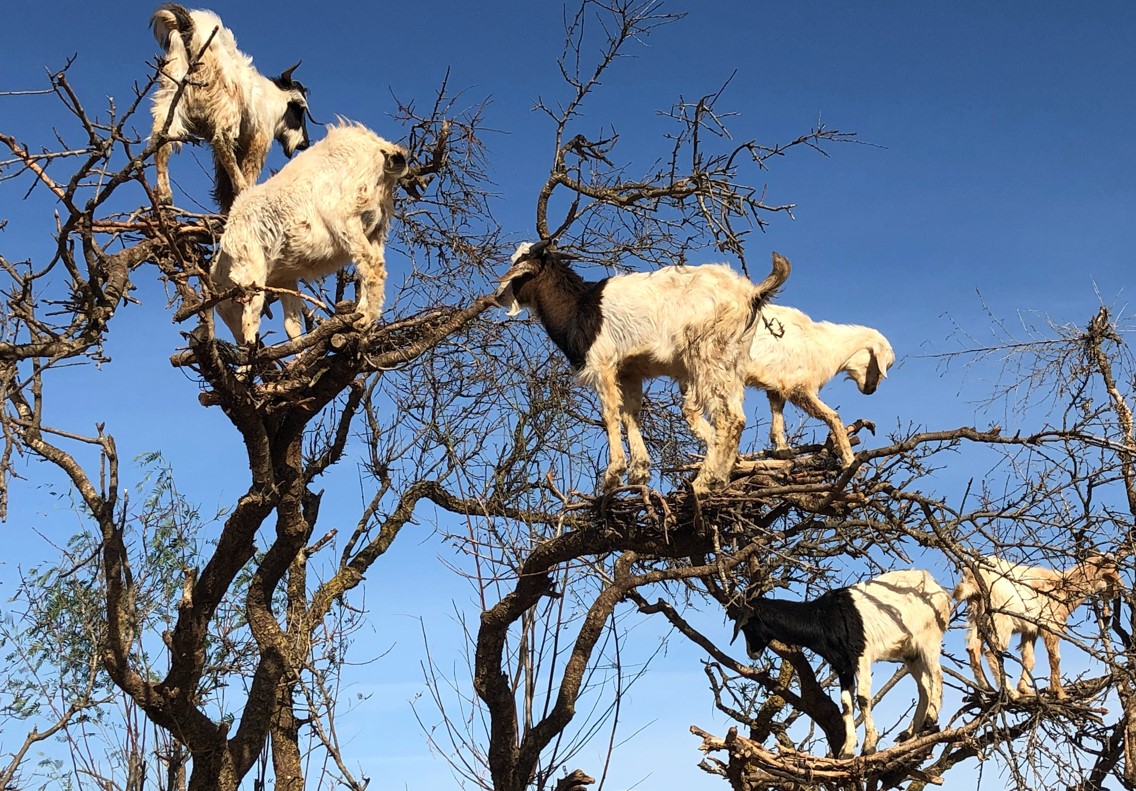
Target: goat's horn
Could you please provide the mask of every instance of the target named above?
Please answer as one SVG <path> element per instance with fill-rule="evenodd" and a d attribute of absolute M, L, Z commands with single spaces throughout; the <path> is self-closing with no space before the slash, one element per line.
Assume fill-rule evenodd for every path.
<path fill-rule="evenodd" d="M 290 82 L 292 78 L 292 74 L 301 64 L 303 60 L 300 60 L 280 74 L 280 80 L 283 82 Z"/>
<path fill-rule="evenodd" d="M 553 246 L 554 240 L 550 238 L 546 239 L 542 239 L 530 245 L 526 256 L 534 256 L 542 253 L 547 249 Z"/>

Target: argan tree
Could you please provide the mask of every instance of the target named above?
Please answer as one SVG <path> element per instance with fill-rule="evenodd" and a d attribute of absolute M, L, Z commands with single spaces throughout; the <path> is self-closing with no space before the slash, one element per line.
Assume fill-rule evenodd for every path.
<path fill-rule="evenodd" d="M 19 491 L 22 459 L 45 461 L 68 486 L 90 530 L 53 566 L 28 576 L 24 587 L 58 596 L 55 610 L 26 609 L 25 622 L 52 629 L 70 653 L 26 652 L 27 629 L 9 626 L 10 675 L 22 677 L 16 719 L 51 725 L 31 732 L 1 779 L 17 784 L 28 744 L 72 729 L 81 716 L 136 718 L 114 749 L 131 757 L 116 784 L 133 788 L 236 789 L 247 776 L 293 790 L 326 781 L 366 788 L 335 733 L 336 683 L 358 617 L 351 599 L 408 523 L 431 519 L 452 539 L 454 569 L 470 578 L 480 607 L 458 622 L 469 642 L 469 678 L 445 678 L 448 664 L 429 657 L 426 682 L 440 711 L 418 710 L 464 783 L 507 791 L 604 784 L 604 767 L 589 767 L 557 782 L 591 740 L 615 738 L 622 692 L 641 674 L 635 624 L 655 621 L 705 650 L 706 696 L 738 724 L 724 736 L 700 730 L 706 769 L 738 788 L 918 788 L 945 780 L 980 757 L 994 757 L 1020 788 L 1101 788 L 1113 780 L 1131 788 L 1133 614 L 1126 595 L 1068 636 L 1089 653 L 1100 672 L 1070 681 L 1070 699 L 982 696 L 949 648 L 944 660 L 951 686 L 938 730 L 855 760 L 832 759 L 843 731 L 824 666 L 788 645 L 752 662 L 723 639 L 751 595 L 805 596 L 888 569 L 920 563 L 957 570 L 992 552 L 1059 567 L 1090 547 L 1128 556 L 1136 507 L 1131 355 L 1107 311 L 1082 328 L 1049 328 L 1025 344 L 1002 338 L 971 356 L 1006 355 L 1006 387 L 1046 399 L 1014 414 L 1021 425 L 935 427 L 882 434 L 843 471 L 826 448 L 803 443 L 795 459 L 747 456 L 728 489 L 698 499 L 687 486 L 698 453 L 667 382 L 649 390 L 643 425 L 659 470 L 651 485 L 594 496 L 604 452 L 593 403 L 535 322 L 488 320 L 495 282 L 516 241 L 552 237 L 594 275 L 688 262 L 693 250 L 711 247 L 753 276 L 769 254 L 753 250 L 751 233 L 793 209 L 789 201 L 767 201 L 762 172 L 781 156 L 821 151 L 852 136 L 821 127 L 779 143 L 759 143 L 756 130 L 727 129 L 726 87 L 669 107 L 662 141 L 624 141 L 617 119 L 589 120 L 580 108 L 619 73 L 619 60 L 661 26 L 680 21 L 651 2 L 585 0 L 567 15 L 559 84 L 535 104 L 547 123 L 551 161 L 535 179 L 531 228 L 498 228 L 481 113 L 445 84 L 425 101 L 400 97 L 397 133 L 416 163 L 401 188 L 390 248 L 413 264 L 403 282 L 390 282 L 383 318 L 372 328 L 354 321 L 351 273 L 307 287 L 308 332 L 297 340 L 239 349 L 217 333 L 208 270 L 225 218 L 156 204 L 150 166 L 156 145 L 136 132 L 152 81 L 97 111 L 72 86 L 67 67 L 51 73 L 49 89 L 70 119 L 52 142 L 19 140 L 0 126 L 0 189 L 59 217 L 54 232 L 30 261 L 1 259 L 0 392 L 3 396 L 0 512 Z M 171 305 L 149 318 L 181 327 L 184 344 L 159 363 L 177 368 L 240 442 L 249 475 L 242 492 L 209 520 L 182 497 L 158 458 L 140 496 L 131 496 L 113 425 L 59 426 L 48 418 L 66 366 L 97 377 L 109 331 L 144 280 L 164 283 Z M 319 521 L 325 480 L 358 473 L 367 501 L 349 532 Z M 937 491 L 934 471 L 966 463 L 990 472 L 961 491 Z M 886 701 L 901 699 L 902 682 L 876 685 Z M 318 777 L 306 770 L 311 750 L 325 757 Z M 49 673 L 66 675 L 66 685 L 36 685 Z M 446 695 L 458 688 L 460 714 Z"/>

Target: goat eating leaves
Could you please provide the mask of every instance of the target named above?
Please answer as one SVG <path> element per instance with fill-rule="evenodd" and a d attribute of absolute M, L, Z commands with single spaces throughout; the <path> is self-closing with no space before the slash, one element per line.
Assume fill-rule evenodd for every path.
<path fill-rule="evenodd" d="M 871 667 L 875 661 L 903 662 L 918 686 L 919 697 L 911 728 L 900 736 L 901 741 L 935 725 L 942 700 L 941 644 L 950 616 L 950 595 L 924 570 L 903 570 L 886 573 L 863 583 L 830 591 L 811 601 L 799 602 L 752 597 L 742 606 L 735 630 L 745 634 L 747 652 L 754 659 L 773 641 L 810 649 L 829 663 L 840 684 L 845 736 L 839 757 L 852 757 L 857 743 L 853 707 L 853 682 L 856 681 L 856 701 L 862 712 L 865 730 L 864 754 L 874 752 L 879 738 L 872 716 Z"/>
<path fill-rule="evenodd" d="M 564 262 L 569 258 L 548 241 L 521 245 L 512 258 L 512 266 L 501 279 L 495 300 L 513 316 L 525 307 L 533 311 L 583 382 L 597 390 L 611 457 L 602 481 L 604 492 L 618 487 L 626 470 L 630 484 L 645 484 L 649 478 L 649 457 L 638 424 L 644 378 L 668 376 L 681 382 L 700 415 L 705 408 L 711 416 L 706 459 L 692 486 L 699 493 L 727 484 L 745 422 L 743 406 L 744 388 L 740 366 L 762 303 L 789 277 L 790 263 L 775 252 L 772 273 L 758 286 L 723 265 L 668 267 L 654 272 L 619 275 L 588 283 Z M 630 470 L 622 447 L 621 421 L 626 425 L 630 455 Z"/>
<path fill-rule="evenodd" d="M 222 301 L 216 308 L 238 342 L 252 344 L 256 339 L 265 298 L 264 287 L 286 289 L 281 298 L 286 332 L 291 340 L 301 335 L 301 303 L 296 293 L 298 280 L 323 277 L 354 261 L 359 278 L 356 309 L 365 324 L 374 322 L 382 311 L 386 274 L 384 244 L 393 210 L 395 184 L 408 170 L 407 151 L 401 146 L 385 140 L 363 126 L 343 122 L 330 128 L 327 135 L 268 180 L 241 193 L 234 203 L 211 270 L 213 284 L 218 293 L 237 285 L 246 291 L 239 299 Z"/>
<path fill-rule="evenodd" d="M 159 8 L 151 19 L 152 32 L 165 53 L 152 106 L 154 139 L 162 133 L 174 139 L 192 135 L 204 138 L 212 148 L 215 170 L 214 196 L 223 214 L 228 212 L 237 194 L 255 182 L 264 166 L 273 137 L 280 143 L 288 157 L 310 145 L 305 117 L 308 113 L 307 88 L 291 77 L 299 62 L 272 80 L 262 75 L 252 66 L 252 59 L 237 48 L 235 36 L 212 11 L 190 10 L 171 2 Z M 168 165 L 171 148 L 179 143 L 162 143 L 155 153 L 157 200 L 167 204 L 172 202 Z"/>

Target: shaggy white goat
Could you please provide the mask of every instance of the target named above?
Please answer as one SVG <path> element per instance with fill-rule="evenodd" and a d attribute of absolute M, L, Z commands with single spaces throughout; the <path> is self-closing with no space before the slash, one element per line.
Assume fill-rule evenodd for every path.
<path fill-rule="evenodd" d="M 998 688 L 1005 688 L 1012 699 L 1033 692 L 1034 653 L 1037 635 L 1041 634 L 1049 657 L 1051 690 L 1057 698 L 1067 697 L 1061 681 L 1059 640 L 1071 613 L 1090 596 L 1122 584 L 1116 560 L 1112 556 L 1093 553 L 1082 562 L 1064 572 L 1012 563 L 994 556 L 982 558 L 977 565 L 981 586 L 970 568 L 964 568 L 961 581 L 954 591 L 954 599 L 970 603 L 966 644 L 971 667 L 979 687 L 987 691 L 991 689 L 980 663 L 984 647 L 980 629 L 981 619 L 989 613 L 991 644 L 984 649 Z M 999 654 L 1007 650 L 1011 635 L 1020 634 L 1022 673 L 1016 690 L 1007 686 Z"/>
<path fill-rule="evenodd" d="M 298 63 L 272 80 L 260 74 L 252 65 L 251 58 L 237 49 L 235 36 L 212 11 L 190 10 L 171 2 L 159 8 L 151 19 L 153 33 L 165 54 L 152 104 L 153 136 L 160 134 L 169 119 L 168 136 L 176 138 L 194 135 L 205 139 L 212 147 L 215 169 L 214 196 L 224 214 L 228 212 L 237 193 L 255 183 L 264 165 L 273 137 L 280 143 L 288 157 L 308 147 L 306 88 L 291 76 Z M 163 144 L 155 154 L 158 199 L 166 204 L 172 202 L 168 164 L 171 149 L 178 143 Z M 179 98 L 178 90 L 184 79 L 185 85 Z"/>
<path fill-rule="evenodd" d="M 395 183 L 408 169 L 406 149 L 381 138 L 363 126 L 343 121 L 329 129 L 327 136 L 291 161 L 272 178 L 241 193 L 233 204 L 211 271 L 214 288 L 220 293 L 233 286 L 245 287 L 246 293 L 235 300 L 220 303 L 216 308 L 238 342 L 250 344 L 256 341 L 267 286 L 296 291 L 298 279 L 316 279 L 334 272 L 353 260 L 359 276 L 356 311 L 362 314 L 364 322 L 375 322 L 382 310 L 386 272 L 383 246 L 392 214 Z M 300 298 L 287 292 L 281 296 L 286 333 L 292 340 L 302 333 Z"/>
<path fill-rule="evenodd" d="M 763 307 L 745 365 L 745 379 L 748 386 L 760 388 L 766 392 L 771 408 L 770 438 L 775 448 L 782 451 L 788 448 L 783 411 L 786 399 L 829 427 L 833 445 L 844 467 L 850 466 L 854 459 L 847 433 L 839 415 L 819 399 L 819 390 L 841 371 L 866 395 L 873 394 L 896 358 L 886 338 L 878 331 L 869 327 L 814 321 L 801 311 L 788 306 L 768 304 Z M 683 413 L 697 435 L 705 441 L 709 428 L 696 404 L 684 398 Z"/>
<path fill-rule="evenodd" d="M 902 570 L 886 573 L 865 582 L 827 592 L 814 600 L 799 602 L 762 598 L 749 599 L 743 607 L 735 629 L 744 632 L 748 654 L 756 659 L 772 640 L 813 650 L 829 664 L 839 679 L 845 736 L 839 757 L 851 757 L 857 747 L 852 690 L 856 682 L 856 701 L 862 712 L 865 729 L 864 754 L 875 752 L 879 736 L 872 717 L 871 665 L 878 661 L 903 662 L 918 686 L 919 697 L 911 728 L 900 735 L 900 741 L 936 725 L 943 689 L 940 656 L 943 636 L 949 622 L 951 606 L 949 595 L 926 570 Z"/>
<path fill-rule="evenodd" d="M 706 430 L 708 454 L 693 484 L 698 493 L 726 484 L 736 457 L 740 435 L 745 423 L 741 364 L 762 302 L 789 277 L 790 263 L 776 252 L 773 256 L 773 272 L 757 286 L 725 265 L 670 267 L 652 272 L 614 276 L 598 282 L 586 282 L 563 261 L 568 257 L 546 241 L 532 245 L 523 243 L 512 257 L 512 266 L 502 278 L 496 295 L 498 303 L 514 315 L 524 307 L 533 310 L 556 345 L 563 351 L 582 383 L 597 389 L 611 457 L 602 482 L 605 492 L 619 486 L 625 470 L 630 484 L 644 484 L 649 478 L 649 456 L 638 426 L 643 379 L 665 375 L 684 383 L 691 403 L 710 414 L 714 427 Z M 621 418 L 627 429 L 631 461 L 629 470 L 622 444 Z"/>

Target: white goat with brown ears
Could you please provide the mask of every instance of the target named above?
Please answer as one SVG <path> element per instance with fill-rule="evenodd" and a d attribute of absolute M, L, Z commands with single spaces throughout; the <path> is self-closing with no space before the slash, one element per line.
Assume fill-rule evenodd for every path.
<path fill-rule="evenodd" d="M 154 138 L 165 129 L 168 137 L 177 139 L 192 135 L 205 139 L 212 147 L 215 169 L 214 195 L 223 214 L 228 212 L 237 193 L 255 183 L 265 163 L 272 140 L 277 139 L 288 157 L 310 145 L 305 117 L 308 113 L 307 88 L 291 77 L 299 62 L 275 78 L 266 78 L 253 67 L 251 58 L 238 49 L 233 33 L 211 11 L 189 10 L 171 2 L 157 9 L 150 22 L 155 37 L 165 53 L 152 106 Z M 180 143 L 165 143 L 155 153 L 157 200 L 167 204 L 172 202 L 168 166 L 171 149 Z"/>
<path fill-rule="evenodd" d="M 1051 691 L 1058 698 L 1067 697 L 1061 681 L 1059 642 L 1071 613 L 1092 595 L 1116 589 L 1122 584 L 1116 560 L 1112 556 L 1092 553 L 1085 560 L 1064 572 L 1012 563 L 994 556 L 980 558 L 977 564 L 977 575 L 969 568 L 964 568 L 961 580 L 953 594 L 955 600 L 970 602 L 966 647 L 975 680 L 979 687 L 987 691 L 991 689 L 981 666 L 981 655 L 984 651 L 981 622 L 989 614 L 990 645 L 984 650 L 998 688 L 1004 688 L 1011 698 L 1032 693 L 1035 643 L 1038 635 L 1042 636 L 1049 658 Z M 1022 671 L 1016 690 L 1006 685 L 1000 655 L 1008 649 L 1011 635 L 1021 634 L 1020 643 Z"/>

